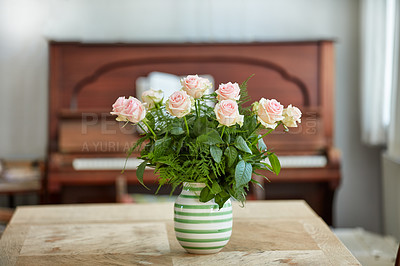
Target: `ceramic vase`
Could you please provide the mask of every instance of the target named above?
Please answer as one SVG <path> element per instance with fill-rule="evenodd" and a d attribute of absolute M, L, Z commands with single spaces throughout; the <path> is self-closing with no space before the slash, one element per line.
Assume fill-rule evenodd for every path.
<path fill-rule="evenodd" d="M 202 183 L 184 183 L 183 188 L 174 205 L 174 225 L 176 237 L 181 246 L 189 253 L 202 254 L 218 253 L 229 241 L 232 231 L 232 207 L 230 198 L 220 210 L 218 206 L 213 200 L 203 203 L 199 201 L 199 196 L 201 191 L 206 185 Z"/>

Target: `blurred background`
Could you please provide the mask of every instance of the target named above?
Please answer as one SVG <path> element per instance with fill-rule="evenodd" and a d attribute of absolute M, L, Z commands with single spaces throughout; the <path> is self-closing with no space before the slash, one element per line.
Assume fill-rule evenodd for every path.
<path fill-rule="evenodd" d="M 397 79 L 398 72 L 398 17 L 399 1 L 393 0 L 372 1 L 362 0 L 219 0 L 215 1 L 177 0 L 118 0 L 0 0 L 0 157 L 7 162 L 23 160 L 43 162 L 46 158 L 48 126 L 48 81 L 49 65 L 48 40 L 111 43 L 115 42 L 144 43 L 218 42 L 222 43 L 331 39 L 335 40 L 335 97 L 334 144 L 341 152 L 341 184 L 335 195 L 334 203 L 333 226 L 341 228 L 361 228 L 379 234 L 399 234 L 400 224 L 385 226 L 384 201 L 399 202 L 398 194 L 400 171 L 395 170 L 400 159 L 399 126 L 399 111 L 395 109 L 399 102 Z M 16 204 L 32 204 L 39 203 L 37 196 L 22 196 L 16 199 Z M 385 173 L 394 193 L 387 196 L 384 184 L 384 164 L 389 165 Z M 399 220 L 399 206 L 389 205 L 394 215 L 391 221 Z M 0 195 L 0 206 L 7 206 L 8 198 Z M 388 226 L 395 229 L 388 233 Z"/>

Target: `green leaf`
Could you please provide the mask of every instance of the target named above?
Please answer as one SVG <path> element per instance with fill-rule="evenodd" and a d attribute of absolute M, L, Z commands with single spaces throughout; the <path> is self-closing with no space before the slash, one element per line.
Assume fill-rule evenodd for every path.
<path fill-rule="evenodd" d="M 254 171 L 254 175 L 259 176 L 265 179 L 269 182 L 271 182 L 268 177 L 261 173 L 255 172 Z"/>
<path fill-rule="evenodd" d="M 218 147 L 213 145 L 211 146 L 210 147 L 210 151 L 211 155 L 213 158 L 215 162 L 220 163 L 221 161 L 222 153 L 223 153 L 221 149 Z"/>
<path fill-rule="evenodd" d="M 267 150 L 267 147 L 263 140 L 264 139 L 259 137 L 261 137 L 261 135 L 257 136 L 261 139 L 258 140 L 258 147 L 260 151 L 264 151 Z"/>
<path fill-rule="evenodd" d="M 273 171 L 276 175 L 278 175 L 281 169 L 281 166 L 278 158 L 274 153 L 270 153 L 268 157 L 272 167 Z"/>
<path fill-rule="evenodd" d="M 272 166 L 271 165 L 267 163 L 261 162 L 265 167 L 264 166 L 264 170 L 267 170 L 271 172 L 274 172 Z"/>
<path fill-rule="evenodd" d="M 193 125 L 193 130 L 191 130 L 195 136 L 199 136 L 206 133 L 207 125 L 208 120 L 207 119 L 206 117 L 201 117 L 197 119 L 196 119 Z"/>
<path fill-rule="evenodd" d="M 188 115 L 186 116 L 188 125 L 190 128 L 194 123 L 196 119 L 196 117 L 194 115 L 190 116 L 192 115 Z"/>
<path fill-rule="evenodd" d="M 230 197 L 229 193 L 228 193 L 225 191 L 221 191 L 221 192 L 215 195 L 215 203 L 217 203 L 218 204 L 220 209 L 224 207 L 223 206 L 225 203 Z"/>
<path fill-rule="evenodd" d="M 162 156 L 170 147 L 171 141 L 172 141 L 171 137 L 165 137 L 161 139 L 155 141 L 154 150 L 154 157 L 157 157 L 155 158 Z"/>
<path fill-rule="evenodd" d="M 222 190 L 218 183 L 216 182 L 215 182 L 212 184 L 211 191 L 213 194 L 217 194 L 221 192 Z"/>
<path fill-rule="evenodd" d="M 240 91 L 239 108 L 240 109 L 239 111 L 245 110 L 249 110 L 250 108 L 250 106 L 249 106 L 245 108 L 242 107 L 244 103 L 248 102 L 250 100 L 250 96 L 248 95 L 247 86 L 247 82 L 255 75 L 253 74 L 247 78 L 240 86 Z"/>
<path fill-rule="evenodd" d="M 186 132 L 180 127 L 175 127 L 169 132 L 173 135 L 180 135 Z"/>
<path fill-rule="evenodd" d="M 261 188 L 263 191 L 264 189 L 264 188 L 261 183 L 254 179 L 251 179 L 251 182 L 255 184 Z"/>
<path fill-rule="evenodd" d="M 238 153 L 235 147 L 231 146 L 228 146 L 225 150 L 224 155 L 227 157 L 228 161 L 228 167 L 231 167 L 234 163 L 236 160 L 238 156 Z"/>
<path fill-rule="evenodd" d="M 220 144 L 224 142 L 223 141 L 217 131 L 213 129 L 208 129 L 206 134 L 200 135 L 197 139 L 198 142 L 210 145 Z"/>
<path fill-rule="evenodd" d="M 202 134 L 204 135 L 201 135 L 197 137 L 197 141 L 200 143 L 204 143 L 208 141 L 208 136 L 206 134 Z"/>
<path fill-rule="evenodd" d="M 256 129 L 258 125 L 257 121 L 257 117 L 256 115 L 253 115 L 249 116 L 245 116 L 244 122 L 243 124 L 243 128 L 245 128 L 249 131 L 247 132 L 254 132 Z"/>
<path fill-rule="evenodd" d="M 256 74 L 253 74 L 249 76 L 245 81 L 240 84 L 240 89 L 244 89 L 248 87 L 247 86 L 248 81 Z"/>
<path fill-rule="evenodd" d="M 213 198 L 214 198 L 215 195 L 213 194 L 212 193 L 208 187 L 207 186 L 205 187 L 201 190 L 200 197 L 200 202 L 207 202 Z"/>
<path fill-rule="evenodd" d="M 252 170 L 252 165 L 242 160 L 236 165 L 235 174 L 236 187 L 239 187 L 245 185 L 251 180 Z"/>
<path fill-rule="evenodd" d="M 224 136 L 225 142 L 229 144 L 231 139 L 231 137 L 229 133 L 230 132 L 225 132 Z"/>
<path fill-rule="evenodd" d="M 149 190 L 149 188 L 147 188 L 143 181 L 143 177 L 144 173 L 147 163 L 146 159 L 145 161 L 144 161 L 137 167 L 136 174 L 138 180 L 143 186 Z"/>
<path fill-rule="evenodd" d="M 175 141 L 176 144 L 174 145 L 176 148 L 176 153 L 178 154 L 180 151 L 183 145 L 183 143 L 186 138 L 187 137 L 182 137 L 182 138 L 178 140 L 180 141 Z"/>
<path fill-rule="evenodd" d="M 238 136 L 235 141 L 234 145 L 240 150 L 245 152 L 248 153 L 252 154 L 252 153 L 246 142 L 243 138 L 242 136 Z"/>

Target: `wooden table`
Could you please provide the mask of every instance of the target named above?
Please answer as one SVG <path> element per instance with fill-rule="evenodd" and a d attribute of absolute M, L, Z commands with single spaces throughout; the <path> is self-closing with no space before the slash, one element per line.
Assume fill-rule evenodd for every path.
<path fill-rule="evenodd" d="M 234 205 L 234 220 L 231 240 L 221 252 L 211 255 L 194 255 L 186 253 L 175 238 L 173 227 L 173 203 L 139 204 L 108 204 L 40 206 L 19 207 L 0 240 L 0 265 L 135 265 L 139 264 L 172 265 L 286 265 L 361 265 L 304 201 L 248 201 L 244 208 Z"/>

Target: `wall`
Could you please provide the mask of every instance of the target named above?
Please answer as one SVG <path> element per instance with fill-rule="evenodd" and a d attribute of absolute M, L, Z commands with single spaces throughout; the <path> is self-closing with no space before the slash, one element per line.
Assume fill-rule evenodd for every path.
<path fill-rule="evenodd" d="M 360 226 L 377 232 L 381 232 L 381 197 L 379 148 L 371 148 L 363 146 L 360 141 L 359 113 L 359 56 L 359 2 L 355 0 L 242 0 L 196 1 L 181 0 L 167 1 L 159 0 L 137 1 L 126 0 L 114 1 L 99 0 L 95 1 L 85 0 L 1 0 L 0 5 L 0 110 L 0 157 L 13 158 L 45 158 L 47 111 L 47 52 L 46 39 L 91 41 L 164 42 L 200 41 L 205 42 L 222 41 L 227 42 L 333 38 L 337 40 L 336 49 L 336 94 L 335 145 L 342 150 L 343 160 L 343 182 L 336 198 L 335 207 L 336 225 L 342 227 Z"/>

